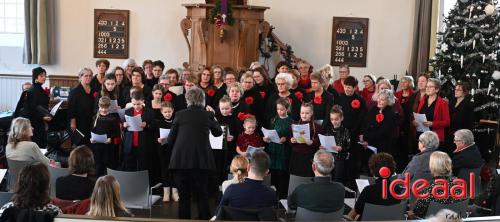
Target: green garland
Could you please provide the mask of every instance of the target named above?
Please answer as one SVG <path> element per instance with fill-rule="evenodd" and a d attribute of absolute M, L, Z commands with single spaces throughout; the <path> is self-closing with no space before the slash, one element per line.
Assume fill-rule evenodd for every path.
<path fill-rule="evenodd" d="M 217 16 L 221 16 L 220 12 L 221 6 L 221 2 L 220 0 L 216 0 L 215 5 L 215 6 L 210 12 L 209 21 L 211 24 L 215 23 L 214 18 Z M 232 15 L 232 5 L 229 0 L 228 3 L 227 12 L 226 23 L 227 24 L 231 26 L 234 24 L 234 19 Z"/>

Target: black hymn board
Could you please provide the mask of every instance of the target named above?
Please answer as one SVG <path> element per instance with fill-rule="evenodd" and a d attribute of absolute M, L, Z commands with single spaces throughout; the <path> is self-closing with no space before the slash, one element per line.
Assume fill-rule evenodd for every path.
<path fill-rule="evenodd" d="M 338 66 L 344 64 L 354 67 L 366 67 L 367 46 L 368 36 L 368 18 L 340 17 L 333 17 L 332 41 L 331 58 L 331 65 Z"/>
<path fill-rule="evenodd" d="M 94 9 L 94 58 L 104 58 L 127 59 L 129 55 L 129 10 L 118 10 L 98 9 Z"/>

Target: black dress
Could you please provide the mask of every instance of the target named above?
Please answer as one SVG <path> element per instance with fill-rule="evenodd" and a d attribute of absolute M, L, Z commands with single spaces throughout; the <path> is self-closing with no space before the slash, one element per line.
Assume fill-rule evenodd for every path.
<path fill-rule="evenodd" d="M 467 129 L 472 130 L 474 123 L 474 118 L 473 105 L 471 101 L 472 96 L 468 95 L 456 106 L 457 100 L 453 98 L 449 104 L 450 118 L 450 125 L 449 129 L 451 134 L 460 129 Z"/>
<path fill-rule="evenodd" d="M 217 109 L 215 116 L 216 120 L 220 125 L 225 127 L 224 136 L 224 144 L 222 150 L 212 149 L 215 161 L 216 166 L 217 178 L 217 186 L 227 179 L 227 176 L 229 172 L 229 166 L 233 158 L 236 154 L 236 141 L 237 137 L 243 130 L 242 126 L 234 114 L 227 116 L 223 116 Z M 228 134 L 233 136 L 233 140 L 228 143 L 227 139 Z"/>
<path fill-rule="evenodd" d="M 249 112 L 255 116 L 257 120 L 259 127 L 263 121 L 264 123 L 264 113 L 261 113 L 261 103 L 263 102 L 259 93 L 255 88 L 252 88 L 252 89 L 245 91 L 241 98 L 240 102 L 241 101 L 246 104 L 247 104 L 250 109 Z"/>
<path fill-rule="evenodd" d="M 314 110 L 314 119 L 317 120 L 322 120 L 329 119 L 329 113 L 331 108 L 334 104 L 334 96 L 330 93 L 324 90 L 321 96 L 322 97 L 315 97 L 315 92 L 308 93 L 305 97 L 305 101 L 310 103 L 313 104 Z"/>
<path fill-rule="evenodd" d="M 24 108 L 25 115 L 30 121 L 33 128 L 33 134 L 32 141 L 36 143 L 39 147 L 44 148 L 47 144 L 47 133 L 45 129 L 45 123 L 43 118 L 46 114 L 40 110 L 43 109 L 48 110 L 49 96 L 45 91 L 40 83 L 34 83 L 30 89 L 27 92 Z"/>
<path fill-rule="evenodd" d="M 89 144 L 90 134 L 92 128 L 94 109 L 95 97 L 97 97 L 97 93 L 89 92 L 91 93 L 86 93 L 82 85 L 80 83 L 77 87 L 70 91 L 68 101 L 68 118 L 71 122 L 71 119 L 75 119 L 77 128 L 80 132 L 84 134 L 84 137 L 78 145 L 85 144 Z"/>
<path fill-rule="evenodd" d="M 384 152 L 394 155 L 391 145 L 392 145 L 393 129 L 396 123 L 396 116 L 393 110 L 390 106 L 385 107 L 382 111 L 383 117 L 383 121 L 377 121 L 377 115 L 379 115 L 379 108 L 375 106 L 368 112 L 364 123 L 365 125 L 364 131 L 363 129 L 364 140 L 368 142 L 368 145 L 372 146 L 377 148 L 377 153 Z"/>
<path fill-rule="evenodd" d="M 83 200 L 91 197 L 94 187 L 95 181 L 87 177 L 84 177 L 72 175 L 61 177 L 56 180 L 56 197 L 60 199 L 67 200 Z"/>
<path fill-rule="evenodd" d="M 156 84 L 158 84 L 158 80 L 160 79 L 154 77 L 150 79 L 146 79 L 145 81 L 145 85 L 147 85 L 151 88 L 154 88 L 152 87 Z"/>
<path fill-rule="evenodd" d="M 142 89 L 143 93 L 144 101 L 147 101 L 152 100 L 152 90 L 149 86 L 144 84 Z M 133 86 L 129 86 L 125 88 L 123 92 L 121 92 L 124 99 L 124 102 L 125 104 L 131 102 L 130 94 L 130 90 L 132 87 Z"/>
<path fill-rule="evenodd" d="M 93 76 L 90 83 L 91 88 L 92 92 L 101 92 L 102 86 L 102 85 L 99 81 L 97 76 L 100 74 L 97 74 Z"/>
<path fill-rule="evenodd" d="M 159 137 L 159 128 L 167 129 L 171 129 L 173 119 L 165 119 L 161 113 L 161 109 L 152 109 L 154 113 L 153 128 L 154 132 L 152 133 L 153 137 L 153 141 L 157 148 L 157 155 L 155 159 L 158 160 L 159 166 L 159 174 L 164 187 L 174 187 L 174 184 L 169 173 L 169 163 L 171 156 L 172 146 L 166 142 L 163 146 L 156 141 Z M 153 161 L 153 168 L 158 166 Z M 155 154 L 155 151 L 150 153 Z"/>
<path fill-rule="evenodd" d="M 112 138 L 112 142 L 109 144 L 99 143 L 95 143 L 91 145 L 94 152 L 96 167 L 96 176 L 102 176 L 106 174 L 106 168 L 118 170 L 119 148 L 119 140 L 117 140 L 121 135 L 119 123 L 120 123 L 120 117 L 116 114 L 109 114 L 106 116 L 102 116 L 99 114 L 96 120 L 93 121 L 93 127 L 92 132 L 101 135 L 106 134 L 108 138 Z"/>

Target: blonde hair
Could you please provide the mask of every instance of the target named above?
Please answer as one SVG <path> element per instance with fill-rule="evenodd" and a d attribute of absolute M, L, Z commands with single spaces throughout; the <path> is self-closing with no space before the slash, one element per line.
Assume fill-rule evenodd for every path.
<path fill-rule="evenodd" d="M 91 201 L 88 214 L 86 215 L 93 216 L 116 217 L 116 213 L 115 210 L 121 210 L 128 213 L 129 211 L 125 208 L 124 204 L 121 200 L 120 191 L 120 186 L 114 177 L 110 175 L 106 175 L 101 177 L 97 180 L 91 197 Z"/>
<path fill-rule="evenodd" d="M 435 151 L 431 154 L 429 162 L 429 167 L 432 175 L 435 176 L 451 176 L 452 172 L 452 161 L 448 155 L 447 153 L 439 151 Z"/>
<path fill-rule="evenodd" d="M 249 163 L 248 159 L 240 155 L 236 155 L 233 159 L 230 166 L 230 171 L 232 174 L 236 174 L 236 176 L 237 180 L 241 183 L 247 175 L 248 174 L 247 169 Z"/>
<path fill-rule="evenodd" d="M 29 136 L 27 136 L 27 130 L 32 127 L 31 126 L 30 120 L 22 117 L 18 117 L 12 121 L 8 137 L 8 144 L 12 144 L 12 147 L 15 148 L 18 142 L 29 140 Z"/>

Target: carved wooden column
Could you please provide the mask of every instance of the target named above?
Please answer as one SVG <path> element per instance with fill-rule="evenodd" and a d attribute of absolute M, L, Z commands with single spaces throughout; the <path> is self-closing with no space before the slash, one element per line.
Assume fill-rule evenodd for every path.
<path fill-rule="evenodd" d="M 220 65 L 224 67 L 231 67 L 236 69 L 240 67 L 247 67 L 254 61 L 258 61 L 259 57 L 258 49 L 259 43 L 259 29 L 262 22 L 264 22 L 264 11 L 269 7 L 253 6 L 246 5 L 244 6 L 232 6 L 234 22 L 233 26 L 223 25 L 224 35 L 222 41 L 219 35 L 219 31 L 217 27 L 209 22 L 210 10 L 215 6 L 212 4 L 184 4 L 187 9 L 187 17 L 181 21 L 181 27 L 188 46 L 189 54 L 189 62 L 192 67 L 198 67 L 201 65 Z"/>

